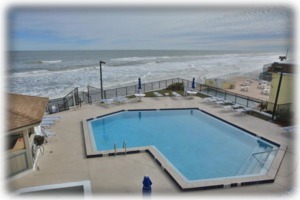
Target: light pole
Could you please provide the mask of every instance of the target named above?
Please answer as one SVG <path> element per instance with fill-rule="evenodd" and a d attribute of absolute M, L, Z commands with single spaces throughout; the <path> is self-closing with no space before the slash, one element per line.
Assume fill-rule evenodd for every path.
<path fill-rule="evenodd" d="M 103 99 L 103 90 L 102 75 L 102 64 L 107 64 L 103 61 L 101 61 L 99 62 L 100 68 L 100 80 L 101 94 L 101 99 Z"/>
<path fill-rule="evenodd" d="M 283 75 L 283 73 L 284 72 L 280 71 L 280 75 L 279 80 L 277 91 L 274 104 L 272 116 L 272 121 L 274 121 L 275 117 L 275 113 L 277 109 L 276 106 L 277 108 L 277 104 L 280 90 L 281 86 L 282 79 Z"/>

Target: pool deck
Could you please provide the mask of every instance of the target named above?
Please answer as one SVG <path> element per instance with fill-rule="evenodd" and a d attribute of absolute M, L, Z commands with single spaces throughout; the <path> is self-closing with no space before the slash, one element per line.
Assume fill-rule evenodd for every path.
<path fill-rule="evenodd" d="M 90 180 L 91 185 L 91 189 L 93 196 L 102 195 L 126 195 L 141 197 L 142 193 L 142 180 L 145 175 L 149 175 L 153 183 L 152 188 L 152 197 L 169 196 L 173 196 L 180 197 L 198 195 L 204 196 L 224 196 L 265 195 L 269 197 L 280 197 L 287 196 L 291 194 L 290 190 L 296 190 L 295 181 L 297 164 L 296 155 L 296 150 L 294 147 L 295 135 L 285 132 L 277 125 L 251 116 L 242 114 L 232 111 L 226 111 L 216 105 L 205 103 L 203 99 L 196 97 L 192 99 L 165 97 L 156 99 L 154 98 L 143 98 L 141 102 L 134 101 L 119 105 L 102 106 L 99 102 L 92 105 L 84 105 L 80 108 L 55 114 L 61 116 L 61 119 L 50 128 L 57 134 L 48 138 L 48 143 L 44 145 L 45 150 L 44 155 L 40 155 L 38 159 L 37 164 L 40 170 L 32 170 L 18 177 L 7 180 L 7 189 L 9 193 L 24 188 L 52 184 L 58 184 L 70 182 Z M 86 158 L 86 153 L 82 131 L 81 121 L 93 117 L 121 110 L 136 109 L 187 108 L 196 107 L 207 112 L 275 142 L 283 144 L 288 146 L 274 183 L 261 184 L 230 188 L 182 192 L 174 182 L 148 153 L 131 154 L 116 156 L 90 158 Z"/>

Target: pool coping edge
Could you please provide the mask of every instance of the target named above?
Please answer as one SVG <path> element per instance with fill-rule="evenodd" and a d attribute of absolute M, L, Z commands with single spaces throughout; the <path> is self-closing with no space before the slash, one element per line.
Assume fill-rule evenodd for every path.
<path fill-rule="evenodd" d="M 177 186 L 181 191 L 189 191 L 222 188 L 236 187 L 257 184 L 270 183 L 274 182 L 284 156 L 287 149 L 287 145 L 278 143 L 261 136 L 245 129 L 237 125 L 227 121 L 212 114 L 202 110 L 198 108 L 170 108 L 166 109 L 140 109 L 122 110 L 88 119 L 82 121 L 82 132 L 83 130 L 85 148 L 86 158 L 104 157 L 111 156 L 117 156 L 129 154 L 146 153 L 150 155 L 162 169 L 171 179 Z M 101 151 L 97 151 L 93 150 L 89 131 L 87 123 L 91 120 L 125 111 L 142 111 L 165 110 L 181 110 L 184 109 L 196 109 L 201 111 L 211 116 L 223 121 L 250 134 L 265 140 L 269 142 L 278 146 L 279 150 L 273 160 L 269 170 L 266 175 L 259 175 L 240 177 L 233 177 L 217 179 L 210 179 L 198 181 L 188 181 L 184 180 L 181 176 L 160 154 L 160 152 L 151 146 L 147 146 L 135 148 L 128 148 L 126 152 L 122 149 L 117 149 L 115 153 L 114 150 Z"/>

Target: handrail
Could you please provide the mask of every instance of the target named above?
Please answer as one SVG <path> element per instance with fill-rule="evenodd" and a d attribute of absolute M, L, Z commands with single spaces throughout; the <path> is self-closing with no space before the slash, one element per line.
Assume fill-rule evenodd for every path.
<path fill-rule="evenodd" d="M 266 151 L 254 153 L 250 156 L 253 157 L 261 164 L 263 164 L 265 163 L 261 161 L 256 157 L 255 156 L 259 154 L 268 153 L 275 151 L 278 151 L 280 149 L 277 149 L 273 150 Z"/>
<path fill-rule="evenodd" d="M 275 151 L 278 151 L 280 149 L 276 149 L 274 150 L 266 151 L 254 153 L 253 152 L 252 156 L 259 154 L 268 153 Z"/>

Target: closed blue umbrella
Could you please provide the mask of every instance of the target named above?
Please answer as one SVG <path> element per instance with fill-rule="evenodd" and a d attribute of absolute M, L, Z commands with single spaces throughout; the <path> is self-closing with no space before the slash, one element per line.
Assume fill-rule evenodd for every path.
<path fill-rule="evenodd" d="M 144 175 L 143 184 L 143 188 L 142 192 L 143 190 L 143 195 L 144 195 L 146 196 L 151 194 L 152 188 L 151 189 L 152 182 L 147 174 L 145 177 Z"/>
<path fill-rule="evenodd" d="M 192 85 L 192 89 L 195 89 L 195 78 L 193 78 Z"/>
<path fill-rule="evenodd" d="M 141 83 L 141 78 L 138 78 L 138 93 L 141 93 L 141 88 L 142 90 Z"/>

